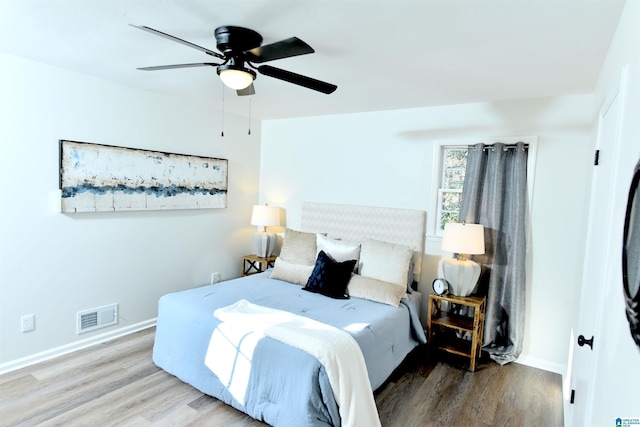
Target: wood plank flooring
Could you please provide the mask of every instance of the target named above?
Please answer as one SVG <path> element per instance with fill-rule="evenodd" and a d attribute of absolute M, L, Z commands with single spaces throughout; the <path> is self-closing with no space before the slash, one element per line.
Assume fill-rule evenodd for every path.
<path fill-rule="evenodd" d="M 0 426 L 150 426 L 223 426 L 252 427 L 266 425 L 200 392 L 156 367 L 151 360 L 151 355 L 155 329 L 151 328 L 116 340 L 0 376 Z M 559 375 L 517 364 L 501 366 L 486 361 L 473 373 L 455 366 L 458 361 L 440 362 L 428 356 L 425 349 L 419 347 L 374 395 L 383 427 L 434 426 L 563 426 L 561 379 Z"/>

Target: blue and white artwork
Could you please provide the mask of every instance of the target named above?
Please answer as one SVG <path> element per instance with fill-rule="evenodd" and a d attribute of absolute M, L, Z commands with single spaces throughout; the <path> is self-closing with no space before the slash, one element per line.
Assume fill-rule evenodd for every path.
<path fill-rule="evenodd" d="M 60 141 L 60 183 L 62 212 L 87 212 L 188 209 L 227 208 L 228 160 L 197 156 L 185 155 L 70 141 Z"/>

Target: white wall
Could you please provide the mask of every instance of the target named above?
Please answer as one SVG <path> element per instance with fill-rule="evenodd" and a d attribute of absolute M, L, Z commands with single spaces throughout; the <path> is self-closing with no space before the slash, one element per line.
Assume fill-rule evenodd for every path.
<path fill-rule="evenodd" d="M 102 333 L 132 326 L 156 317 L 157 298 L 165 293 L 209 283 L 211 272 L 220 272 L 224 278 L 238 277 L 240 273 L 240 256 L 251 252 L 250 238 L 253 228 L 249 225 L 252 205 L 257 202 L 260 146 L 260 123 L 253 123 L 251 136 L 246 136 L 247 119 L 227 114 L 224 138 L 220 138 L 220 113 L 184 101 L 137 90 L 73 72 L 0 53 L 0 186 L 2 193 L 0 204 L 0 366 L 24 357 L 74 343 Z M 58 175 L 58 139 L 65 139 L 229 159 L 228 209 L 71 214 L 59 214 Z M 76 336 L 76 312 L 111 303 L 119 303 L 120 320 L 119 325 Z M 20 333 L 20 316 L 35 313 L 36 331 Z"/>
<path fill-rule="evenodd" d="M 590 133 L 592 106 L 592 95 L 576 95 L 564 97 L 493 103 L 483 103 L 380 112 L 267 121 L 263 123 L 260 183 L 260 200 L 286 208 L 287 227 L 299 228 L 300 203 L 310 201 L 421 209 L 434 216 L 434 203 L 431 199 L 434 139 L 492 136 L 538 135 L 539 140 L 532 210 L 532 234 L 528 290 L 525 345 L 520 361 L 557 372 L 565 372 L 570 328 L 577 309 L 583 224 L 581 208 L 587 198 L 587 179 L 591 162 L 593 142 Z M 427 239 L 420 290 L 428 293 L 440 255 L 440 240 L 432 236 Z"/>

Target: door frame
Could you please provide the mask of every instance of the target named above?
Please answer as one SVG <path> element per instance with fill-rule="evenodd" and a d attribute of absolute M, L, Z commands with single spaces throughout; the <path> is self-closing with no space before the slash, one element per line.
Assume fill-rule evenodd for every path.
<path fill-rule="evenodd" d="M 616 182 L 616 178 L 620 146 L 621 126 L 624 115 L 624 103 L 628 67 L 624 66 L 621 71 L 619 78 L 612 87 L 599 110 L 596 137 L 595 150 L 603 149 L 607 158 L 601 157 L 600 161 L 611 161 L 607 176 L 597 173 L 605 171 L 594 166 L 591 184 L 591 192 L 585 242 L 584 261 L 582 272 L 579 313 L 575 327 L 571 329 L 567 370 L 563 384 L 563 394 L 565 425 L 579 427 L 591 425 L 594 405 L 595 391 L 593 384 L 598 372 L 598 361 L 600 357 L 600 340 L 603 336 L 603 317 L 607 287 L 601 285 L 606 282 L 606 276 L 611 265 L 618 261 L 611 233 L 616 206 L 612 203 L 605 203 L 614 198 L 614 193 L 596 194 L 598 187 L 596 183 L 601 179 L 610 186 Z M 603 123 L 607 114 L 616 101 L 619 107 L 613 126 L 613 135 L 603 135 Z M 579 334 L 594 338 L 593 350 L 576 345 Z M 596 252 L 591 243 L 595 236 L 604 236 L 603 246 Z M 596 222 L 594 212 L 603 208 L 607 210 L 604 223 Z M 591 274 L 589 262 L 598 262 L 596 279 Z M 571 402 L 575 392 L 579 405 Z M 577 408 L 583 409 L 584 413 L 576 413 Z M 582 367 L 585 372 L 575 372 Z"/>

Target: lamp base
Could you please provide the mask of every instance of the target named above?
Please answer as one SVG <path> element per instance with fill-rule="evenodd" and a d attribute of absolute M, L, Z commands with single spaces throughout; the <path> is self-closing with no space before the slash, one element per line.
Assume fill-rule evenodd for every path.
<path fill-rule="evenodd" d="M 263 258 L 271 256 L 276 244 L 277 238 L 276 234 L 263 231 L 259 231 L 253 234 L 253 243 L 255 252 L 257 256 Z"/>
<path fill-rule="evenodd" d="M 471 260 L 461 260 L 453 258 L 441 259 L 441 265 L 444 277 L 450 284 L 452 293 L 457 296 L 467 296 L 472 293 L 478 281 L 481 270 L 480 265 Z"/>

